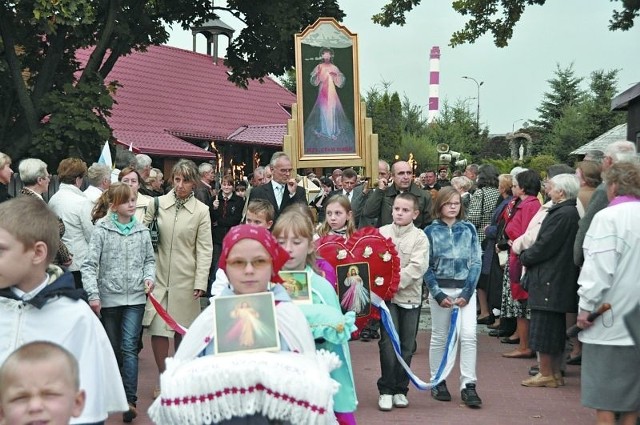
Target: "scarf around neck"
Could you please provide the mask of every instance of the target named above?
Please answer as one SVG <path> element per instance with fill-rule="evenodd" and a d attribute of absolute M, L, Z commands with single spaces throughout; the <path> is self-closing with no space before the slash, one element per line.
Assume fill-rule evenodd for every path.
<path fill-rule="evenodd" d="M 192 191 L 187 197 L 183 199 L 179 198 L 175 192 L 174 190 L 175 203 L 176 207 L 176 211 L 178 211 L 194 196 L 194 192 Z"/>

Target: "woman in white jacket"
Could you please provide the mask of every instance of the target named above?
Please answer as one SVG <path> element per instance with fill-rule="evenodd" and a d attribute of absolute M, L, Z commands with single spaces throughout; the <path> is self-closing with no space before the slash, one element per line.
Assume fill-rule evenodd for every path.
<path fill-rule="evenodd" d="M 80 189 L 87 171 L 87 166 L 85 162 L 77 158 L 66 158 L 60 162 L 57 171 L 60 184 L 59 190 L 49 199 L 49 208 L 64 222 L 65 230 L 62 240 L 74 258 L 68 268 L 74 277 L 76 288 L 83 288 L 80 269 L 84 261 L 93 229 L 91 221 L 91 210 L 93 205 Z"/>
<path fill-rule="evenodd" d="M 580 340 L 583 344 L 581 378 L 581 401 L 584 406 L 597 410 L 597 424 L 615 424 L 615 412 L 620 412 L 619 425 L 635 425 L 640 407 L 640 355 L 624 323 L 623 317 L 637 306 L 640 300 L 637 282 L 639 272 L 638 263 L 638 252 L 640 248 L 640 230 L 637 224 L 637 218 L 640 214 L 640 165 L 636 162 L 619 162 L 604 173 L 610 205 L 596 214 L 587 232 L 583 245 L 585 261 L 578 281 L 579 309 L 578 326 L 584 329 L 580 334 Z M 611 303 L 613 316 L 588 321 L 588 315 L 604 303 Z"/>

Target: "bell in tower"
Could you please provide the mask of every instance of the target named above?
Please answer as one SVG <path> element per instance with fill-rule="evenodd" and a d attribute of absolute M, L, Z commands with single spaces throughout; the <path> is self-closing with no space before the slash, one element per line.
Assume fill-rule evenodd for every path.
<path fill-rule="evenodd" d="M 207 40 L 207 55 L 212 56 L 215 64 L 217 64 L 218 58 L 218 38 L 221 34 L 227 36 L 230 44 L 234 31 L 235 30 L 218 18 L 206 22 L 202 25 L 197 27 L 192 27 L 193 47 L 193 51 L 196 52 L 196 36 L 199 34 L 203 34 Z"/>

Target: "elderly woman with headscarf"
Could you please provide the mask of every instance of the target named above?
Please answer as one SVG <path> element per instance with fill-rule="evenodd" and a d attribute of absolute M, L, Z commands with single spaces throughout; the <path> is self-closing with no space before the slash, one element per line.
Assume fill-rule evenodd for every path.
<path fill-rule="evenodd" d="M 583 245 L 585 260 L 578 281 L 579 310 L 578 325 L 585 330 L 578 335 L 582 343 L 581 394 L 583 405 L 597 410 L 597 424 L 616 424 L 615 412 L 620 412 L 619 424 L 627 425 L 635 424 L 640 410 L 640 354 L 623 319 L 640 304 L 640 293 L 638 289 L 638 253 L 640 249 L 640 232 L 637 222 L 640 212 L 640 165 L 636 162 L 620 162 L 614 164 L 604 173 L 609 205 L 595 215 L 588 229 Z M 588 315 L 604 303 L 612 304 L 613 318 L 589 321 Z"/>
<path fill-rule="evenodd" d="M 208 207 L 197 200 L 193 192 L 199 178 L 197 168 L 193 161 L 182 159 L 172 169 L 173 189 L 167 194 L 158 198 L 158 210 L 153 202 L 149 205 L 144 220 L 145 224 L 150 224 L 156 214 L 159 231 L 158 250 L 156 254 L 156 283 L 153 294 L 172 318 L 185 327 L 189 327 L 201 311 L 199 298 L 205 294 L 212 257 L 211 221 Z M 160 374 L 165 370 L 165 361 L 169 352 L 169 338 L 173 338 L 176 350 L 181 342 L 181 335 L 168 325 L 157 313 L 152 304 L 148 302 L 143 321 L 143 326 L 148 326 L 155 360 Z"/>
<path fill-rule="evenodd" d="M 579 217 L 576 207 L 579 184 L 577 176 L 568 174 L 559 174 L 547 182 L 547 192 L 553 203 L 542 222 L 534 244 L 520 253 L 520 262 L 527 268 L 525 276 L 521 281 L 528 291 L 528 306 L 530 310 L 529 344 L 531 349 L 539 353 L 539 374 L 522 381 L 522 385 L 532 387 L 556 387 L 564 384 L 560 369 L 564 354 L 566 335 L 566 313 L 575 312 L 577 308 L 577 281 L 578 271 L 573 261 L 573 244 L 578 228 Z"/>

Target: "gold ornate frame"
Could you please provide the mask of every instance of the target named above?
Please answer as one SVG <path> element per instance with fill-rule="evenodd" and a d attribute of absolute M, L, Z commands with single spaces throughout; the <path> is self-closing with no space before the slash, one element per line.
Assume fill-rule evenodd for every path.
<path fill-rule="evenodd" d="M 346 166 L 363 166 L 365 161 L 362 137 L 361 106 L 359 88 L 357 35 L 351 32 L 332 18 L 319 18 L 314 24 L 308 27 L 301 33 L 295 35 L 295 47 L 297 78 L 297 108 L 293 108 L 292 113 L 296 128 L 292 129 L 295 133 L 295 141 L 291 140 L 295 153 L 294 157 L 298 159 L 299 167 L 327 166 L 327 164 Z M 332 147 L 331 139 L 313 141 L 317 144 L 310 148 L 310 141 L 305 139 L 305 127 L 319 90 L 311 90 L 309 79 L 312 70 L 321 62 L 319 52 L 323 48 L 332 49 L 332 60 L 344 75 L 345 79 L 344 86 L 337 90 L 339 101 L 350 125 L 349 130 L 353 130 L 353 141 L 348 150 L 346 146 Z"/>

